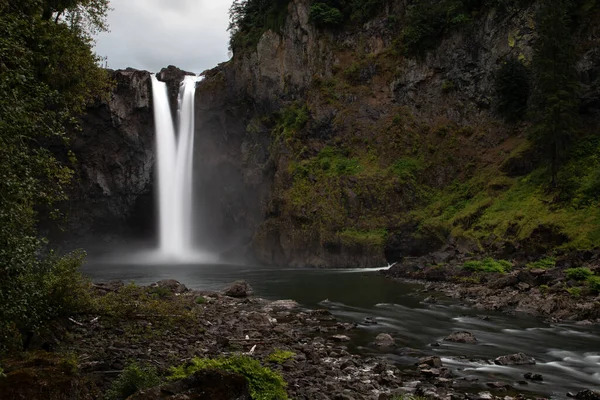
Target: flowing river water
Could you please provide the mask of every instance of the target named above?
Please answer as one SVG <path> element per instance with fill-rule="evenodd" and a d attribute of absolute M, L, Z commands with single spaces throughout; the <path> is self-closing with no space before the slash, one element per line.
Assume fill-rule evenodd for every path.
<path fill-rule="evenodd" d="M 436 304 L 426 304 L 422 301 L 432 293 L 424 293 L 421 285 L 394 282 L 374 272 L 354 270 L 280 269 L 256 266 L 241 266 L 206 264 L 128 263 L 120 262 L 92 261 L 84 267 L 84 272 L 95 281 L 121 280 L 144 285 L 164 279 L 176 279 L 192 289 L 205 290 L 219 290 L 235 280 L 245 280 L 253 287 L 255 295 L 269 299 L 293 299 L 305 308 L 326 308 L 341 320 L 358 323 L 359 327 L 350 333 L 352 348 L 363 354 L 385 356 L 400 367 L 412 365 L 423 355 L 437 355 L 458 375 L 480 390 L 486 390 L 486 382 L 500 382 L 510 384 L 521 393 L 554 398 L 565 398 L 568 391 L 575 392 L 585 389 L 600 389 L 600 331 L 599 327 L 570 324 L 548 324 L 528 316 L 486 312 L 463 306 L 456 301 L 442 297 Z M 499 366 L 490 361 L 499 356 L 522 352 L 537 359 L 537 365 L 513 366 Z M 477 338 L 478 344 L 460 344 L 442 341 L 448 334 L 461 330 L 471 331 Z M 398 345 L 392 349 L 382 350 L 371 344 L 379 333 L 390 333 Z M 540 382 L 519 383 L 527 372 L 541 374 L 544 380 Z"/>

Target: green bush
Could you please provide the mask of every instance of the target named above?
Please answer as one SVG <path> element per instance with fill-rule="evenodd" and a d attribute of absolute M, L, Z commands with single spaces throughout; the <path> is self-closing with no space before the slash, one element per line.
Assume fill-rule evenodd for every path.
<path fill-rule="evenodd" d="M 553 257 L 548 257 L 540 259 L 534 262 L 529 263 L 525 266 L 530 269 L 549 269 L 554 268 L 556 263 L 556 259 Z"/>
<path fill-rule="evenodd" d="M 113 383 L 110 389 L 106 392 L 105 397 L 106 400 L 124 400 L 138 391 L 138 390 L 145 389 L 159 385 L 161 381 L 155 368 L 151 367 L 143 367 L 134 362 L 132 362 L 126 366 L 120 375 Z"/>
<path fill-rule="evenodd" d="M 248 380 L 250 388 L 251 397 L 255 400 L 286 400 L 288 397 L 285 388 L 287 385 L 282 376 L 268 368 L 264 367 L 256 360 L 247 356 L 234 356 L 227 358 L 210 359 L 206 358 L 195 358 L 189 363 L 176 367 L 171 368 L 171 376 L 168 378 L 172 380 L 182 379 L 189 376 L 198 371 L 208 369 L 218 369 L 235 373 L 245 376 Z"/>
<path fill-rule="evenodd" d="M 233 51 L 247 49 L 255 48 L 263 34 L 269 30 L 280 32 L 284 25 L 287 17 L 287 11 L 290 0 L 235 0 L 229 10 L 230 18 L 230 22 L 228 30 L 231 32 L 230 41 L 230 47 Z"/>
<path fill-rule="evenodd" d="M 576 267 L 578 268 L 571 268 L 566 270 L 565 273 L 568 279 L 570 279 L 578 281 L 582 281 L 587 279 L 593 276 L 594 275 L 592 271 L 588 268 L 580 267 Z"/>
<path fill-rule="evenodd" d="M 474 0 L 416 0 L 409 8 L 407 14 L 407 21 L 402 34 L 404 44 L 409 52 L 415 54 L 421 54 L 425 51 L 435 48 L 446 33 L 454 27 L 461 26 L 471 21 L 472 15 L 479 6 L 479 2 Z"/>
<path fill-rule="evenodd" d="M 279 364 L 281 364 L 291 359 L 295 356 L 295 352 L 278 349 L 276 349 L 268 356 L 267 361 L 272 362 Z"/>
<path fill-rule="evenodd" d="M 320 2 L 316 2 L 311 6 L 310 11 L 310 19 L 317 27 L 322 28 L 328 28 L 337 27 L 344 23 L 344 17 L 341 11 L 337 8 L 328 5 L 328 4 Z"/>
<path fill-rule="evenodd" d="M 204 304 L 206 303 L 206 299 L 202 296 L 198 296 L 195 301 L 197 305 L 198 304 Z"/>
<path fill-rule="evenodd" d="M 504 260 L 497 260 L 488 257 L 480 261 L 468 261 L 463 264 L 462 268 L 469 271 L 478 272 L 495 272 L 504 274 L 510 269 L 512 268 L 512 264 L 508 261 Z"/>
<path fill-rule="evenodd" d="M 581 295 L 581 288 L 577 287 L 570 287 L 572 288 L 568 288 L 567 291 L 571 296 L 576 297 L 580 297 Z"/>
<path fill-rule="evenodd" d="M 587 282 L 591 290 L 595 293 L 600 294 L 600 276 L 591 276 L 587 278 Z"/>
<path fill-rule="evenodd" d="M 495 81 L 495 85 L 496 95 L 498 99 L 498 112 L 509 122 L 520 120 L 524 117 L 527 110 L 527 105 L 530 94 L 530 74 L 529 70 L 521 61 L 511 58 L 503 63 L 496 74 Z"/>

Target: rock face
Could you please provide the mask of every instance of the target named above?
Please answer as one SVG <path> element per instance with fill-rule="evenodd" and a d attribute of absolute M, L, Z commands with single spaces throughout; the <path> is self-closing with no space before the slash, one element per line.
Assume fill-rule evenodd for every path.
<path fill-rule="evenodd" d="M 467 26 L 454 28 L 432 49 L 419 56 L 404 55 L 393 45 L 406 21 L 406 1 L 393 0 L 369 22 L 338 30 L 319 30 L 310 22 L 310 0 L 291 0 L 281 32 L 265 31 L 255 47 L 234 50 L 233 59 L 205 72 L 196 92 L 195 181 L 196 238 L 207 249 L 230 259 L 253 259 L 265 264 L 324 267 L 379 267 L 406 257 L 421 256 L 444 248 L 449 243 L 470 253 L 479 251 L 478 243 L 469 243 L 466 238 L 453 239 L 446 228 L 423 226 L 408 215 L 424 202 L 419 187 L 436 190 L 471 177 L 474 169 L 494 163 L 511 178 L 531 172 L 535 156 L 525 150 L 503 163 L 497 153 L 510 153 L 525 142 L 525 126 L 507 125 L 496 113 L 495 75 L 506 59 L 531 60 L 536 33 L 532 22 L 539 3 L 534 1 L 516 13 L 505 13 L 485 4 Z M 109 102 L 95 105 L 83 119 L 83 131 L 72 143 L 81 162 L 77 170 L 79 182 L 71 195 L 69 233 L 119 235 L 134 231 L 152 236 L 154 218 L 152 169 L 154 158 L 149 73 L 129 70 L 114 72 L 118 86 Z M 585 117 L 593 119 L 600 115 L 596 79 L 600 66 L 600 53 L 591 45 L 577 65 L 582 81 Z M 168 83 L 172 107 L 185 72 L 170 65 L 157 75 Z M 355 176 L 336 164 L 335 155 L 360 154 L 362 171 L 377 171 Z M 418 163 L 408 168 L 427 169 L 427 173 L 402 172 L 405 157 L 417 158 Z M 476 215 L 453 222 L 455 230 L 468 229 Z M 312 159 L 327 173 L 317 177 L 306 164 Z M 293 118 L 283 122 L 289 110 L 301 111 Z M 338 152 L 321 158 L 323 149 L 333 149 Z M 439 260 L 455 256 L 442 250 Z M 514 251 L 511 242 L 498 251 Z M 430 164 L 427 168 L 417 165 L 424 160 Z"/>
<path fill-rule="evenodd" d="M 69 202 L 62 206 L 68 217 L 66 229 L 62 232 L 51 232 L 50 237 L 78 243 L 92 237 L 110 242 L 116 237 L 130 235 L 151 237 L 154 229 L 153 176 L 154 154 L 154 126 L 152 110 L 152 95 L 150 85 L 150 75 L 147 71 L 127 70 L 110 72 L 117 85 L 108 100 L 92 105 L 80 119 L 81 130 L 72 134 L 70 148 L 77 159 L 75 166 L 75 176 L 69 195 Z"/>

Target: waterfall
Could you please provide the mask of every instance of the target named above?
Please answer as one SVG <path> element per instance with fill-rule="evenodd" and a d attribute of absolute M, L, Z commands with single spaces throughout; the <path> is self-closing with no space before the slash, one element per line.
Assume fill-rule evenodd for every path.
<path fill-rule="evenodd" d="M 197 76 L 186 76 L 182 82 L 179 94 L 177 135 L 176 136 L 168 98 L 167 86 L 152 74 L 152 83 L 156 137 L 158 176 L 159 232 L 159 252 L 166 257 L 180 259 L 191 257 L 193 253 L 193 232 L 192 187 L 193 179 L 192 174 L 194 134 L 194 106 L 195 90 L 198 80 Z"/>

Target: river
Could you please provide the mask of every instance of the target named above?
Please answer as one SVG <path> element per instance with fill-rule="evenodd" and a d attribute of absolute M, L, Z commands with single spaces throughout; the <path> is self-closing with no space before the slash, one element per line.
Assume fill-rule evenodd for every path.
<path fill-rule="evenodd" d="M 164 279 L 176 279 L 192 289 L 205 290 L 219 290 L 235 280 L 244 280 L 251 284 L 257 296 L 269 299 L 294 299 L 305 308 L 326 308 L 343 321 L 358 323 L 360 328 L 350 331 L 351 347 L 363 354 L 384 356 L 401 367 L 414 364 L 420 356 L 436 355 L 459 376 L 482 390 L 487 390 L 486 382 L 499 382 L 511 384 L 519 393 L 556 398 L 566 398 L 566 392 L 600 388 L 600 331 L 599 327 L 570 324 L 547 324 L 530 316 L 485 312 L 464 306 L 451 299 L 440 297 L 436 304 L 426 304 L 422 301 L 432 293 L 424 293 L 422 285 L 393 282 L 375 272 L 352 270 L 284 269 L 270 267 L 208 264 L 166 264 L 159 262 L 128 262 L 91 260 L 82 270 L 95 281 L 121 280 L 144 285 Z M 499 356 L 523 351 L 537 360 L 537 365 L 515 366 L 499 366 L 487 361 Z M 478 339 L 478 344 L 461 344 L 444 342 L 443 338 L 453 332 L 462 330 L 471 331 Z M 382 350 L 371 344 L 378 333 L 390 333 L 398 346 L 390 350 Z M 540 382 L 519 383 L 527 372 L 541 374 L 544 380 Z M 376 324 L 366 323 L 366 318 L 374 320 Z"/>

